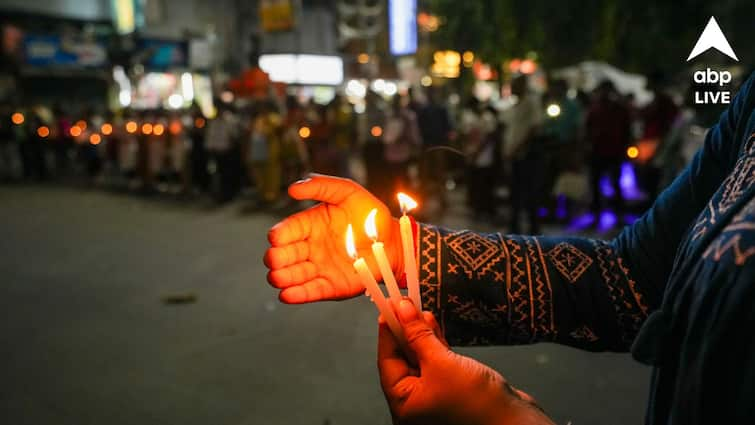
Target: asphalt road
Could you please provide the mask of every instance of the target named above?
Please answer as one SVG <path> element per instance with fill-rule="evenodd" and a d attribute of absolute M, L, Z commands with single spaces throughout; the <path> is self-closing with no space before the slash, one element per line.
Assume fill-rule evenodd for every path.
<path fill-rule="evenodd" d="M 184 203 L 90 190 L 32 186 L 0 186 L 0 363 L 0 423 L 11 425 L 77 424 L 260 425 L 292 424 L 379 425 L 391 423 L 375 373 L 376 312 L 366 299 L 301 306 L 280 305 L 276 292 L 266 284 L 262 256 L 266 246 L 266 231 L 279 217 L 261 214 L 241 214 L 239 204 L 210 210 L 195 202 Z M 559 424 L 637 424 L 642 422 L 650 371 L 623 354 L 593 354 L 548 344 L 458 350 L 496 368 L 518 387 L 530 392 Z M 164 305 L 163 295 L 195 293 L 196 303 Z"/>

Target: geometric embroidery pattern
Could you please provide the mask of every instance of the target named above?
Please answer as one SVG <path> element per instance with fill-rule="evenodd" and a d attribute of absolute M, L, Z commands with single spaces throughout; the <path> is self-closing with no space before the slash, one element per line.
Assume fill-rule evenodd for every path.
<path fill-rule="evenodd" d="M 577 248 L 566 242 L 560 243 L 550 251 L 547 254 L 559 272 L 571 283 L 575 283 L 589 267 L 593 261 L 592 259 Z"/>
<path fill-rule="evenodd" d="M 461 260 L 474 272 L 493 258 L 499 255 L 499 249 L 494 243 L 478 234 L 468 231 L 459 231 L 446 236 L 445 239 L 448 246 L 453 252 L 457 258 Z"/>

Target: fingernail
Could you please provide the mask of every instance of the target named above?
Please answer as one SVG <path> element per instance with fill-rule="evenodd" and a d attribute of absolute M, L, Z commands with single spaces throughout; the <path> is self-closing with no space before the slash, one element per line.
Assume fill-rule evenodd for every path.
<path fill-rule="evenodd" d="M 308 178 L 301 179 L 293 183 L 293 185 L 297 185 L 300 184 L 305 183 L 311 180 L 312 179 L 308 177 Z"/>
<path fill-rule="evenodd" d="M 411 301 L 403 299 L 399 303 L 399 309 L 398 313 L 401 321 L 404 322 L 408 322 L 414 320 L 416 317 L 416 310 Z"/>

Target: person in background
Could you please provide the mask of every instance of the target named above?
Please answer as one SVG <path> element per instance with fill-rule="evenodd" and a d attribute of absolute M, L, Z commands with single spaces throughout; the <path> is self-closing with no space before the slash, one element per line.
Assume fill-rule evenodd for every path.
<path fill-rule="evenodd" d="M 642 128 L 642 140 L 651 141 L 657 146 L 655 153 L 662 151 L 668 135 L 679 112 L 679 108 L 665 89 L 666 81 L 665 76 L 659 71 L 655 71 L 648 76 L 648 88 L 653 94 L 653 100 L 638 112 Z M 660 182 L 664 171 L 652 162 L 643 170 L 645 187 L 649 192 L 650 199 L 654 199 L 660 189 Z"/>
<path fill-rule="evenodd" d="M 354 122 L 351 107 L 345 97 L 337 95 L 326 107 L 327 121 L 331 123 L 333 143 L 336 151 L 336 157 L 338 171 L 336 175 L 344 177 L 351 177 L 349 166 L 349 156 L 352 150 L 355 136 Z"/>
<path fill-rule="evenodd" d="M 72 121 L 62 106 L 58 104 L 53 109 L 55 124 L 53 135 L 54 142 L 55 166 L 55 173 L 58 178 L 66 176 L 69 171 L 69 153 L 73 147 L 74 143 L 70 131 L 72 125 Z"/>
<path fill-rule="evenodd" d="M 285 101 L 286 107 L 285 116 L 282 125 L 281 148 L 282 182 L 287 185 L 301 178 L 310 167 L 309 160 L 309 155 L 307 151 L 307 141 L 311 135 L 311 128 L 306 126 L 304 109 L 301 106 L 295 96 L 288 96 Z"/>
<path fill-rule="evenodd" d="M 383 173 L 386 179 L 382 188 L 382 200 L 397 209 L 396 202 L 391 202 L 395 197 L 395 193 L 411 191 L 409 172 L 410 163 L 420 146 L 420 135 L 415 113 L 404 104 L 402 96 L 396 94 L 392 100 L 391 108 L 387 117 L 385 127 L 382 134 L 384 166 Z"/>
<path fill-rule="evenodd" d="M 627 148 L 631 140 L 631 117 L 628 109 L 611 81 L 605 80 L 599 84 L 595 90 L 593 101 L 587 113 L 585 121 L 585 136 L 591 147 L 590 176 L 592 195 L 591 209 L 595 214 L 599 214 L 602 204 L 602 195 L 600 181 L 604 174 L 608 174 L 612 183 L 617 213 L 623 212 L 625 202 L 620 183 L 621 166 L 625 158 Z"/>
<path fill-rule="evenodd" d="M 248 167 L 252 172 L 253 179 L 257 188 L 259 198 L 264 205 L 272 205 L 277 201 L 281 191 L 281 147 L 282 119 L 275 104 L 270 99 L 261 102 L 252 120 L 252 125 L 250 132 L 249 163 Z"/>
<path fill-rule="evenodd" d="M 504 162 L 510 162 L 512 167 L 512 176 L 510 185 L 511 209 L 511 232 L 518 233 L 520 228 L 519 221 L 520 212 L 524 211 L 529 220 L 529 229 L 531 234 L 539 233 L 539 219 L 537 213 L 537 205 L 541 188 L 541 169 L 542 155 L 541 146 L 537 145 L 538 132 L 542 123 L 542 107 L 538 95 L 530 91 L 527 76 L 523 74 L 515 77 L 511 83 L 511 94 L 517 98 L 517 103 L 503 113 L 503 120 L 505 127 L 502 151 Z"/>
<path fill-rule="evenodd" d="M 187 119 L 183 124 L 187 130 L 190 143 L 190 166 L 191 168 L 190 177 L 192 189 L 197 190 L 201 193 L 205 193 L 209 191 L 210 181 L 208 171 L 208 152 L 206 146 L 206 119 L 203 115 L 201 110 L 198 106 L 193 105 Z"/>
<path fill-rule="evenodd" d="M 367 90 L 365 101 L 365 111 L 361 116 L 362 120 L 359 130 L 359 140 L 363 143 L 362 150 L 362 155 L 366 173 L 366 187 L 373 193 L 384 193 L 385 179 L 383 173 L 384 159 L 384 145 L 382 142 L 382 134 L 384 130 L 386 122 L 386 105 L 384 99 L 379 95 L 371 90 Z"/>
<path fill-rule="evenodd" d="M 577 101 L 567 96 L 568 86 L 565 80 L 557 79 L 551 81 L 543 103 L 545 110 L 545 116 L 543 121 L 542 134 L 545 147 L 543 185 L 543 192 L 549 196 L 552 192 L 555 184 L 560 174 L 568 170 L 578 168 L 581 161 L 581 153 L 577 147 L 577 140 L 579 139 L 583 116 L 581 107 Z"/>
<path fill-rule="evenodd" d="M 207 130 L 205 134 L 205 145 L 211 159 L 215 165 L 215 174 L 217 185 L 214 189 L 216 200 L 221 203 L 229 202 L 234 196 L 237 183 L 234 179 L 235 175 L 234 143 L 239 131 L 238 124 L 231 105 L 218 100 L 218 115 L 207 123 Z"/>
<path fill-rule="evenodd" d="M 328 107 L 323 105 L 310 104 L 307 109 L 306 117 L 311 133 L 307 143 L 312 170 L 317 173 L 336 175 L 340 172 L 339 159 L 339 153 L 333 138 L 334 126 L 330 119 L 332 115 L 328 114 Z"/>
<path fill-rule="evenodd" d="M 492 106 L 486 105 L 479 115 L 479 137 L 473 140 L 478 142 L 465 145 L 465 154 L 468 162 L 467 187 L 469 202 L 474 218 L 481 220 L 490 221 L 494 219 L 496 214 L 495 192 L 497 177 L 500 168 L 495 165 L 500 161 L 496 161 L 496 145 L 500 142 L 502 130 L 497 118 L 497 112 Z"/>
<path fill-rule="evenodd" d="M 127 185 L 131 183 L 137 176 L 137 170 L 139 154 L 139 124 L 136 116 L 132 110 L 125 110 L 121 118 L 116 119 L 113 126 L 113 135 L 119 139 L 118 148 L 118 166 L 121 177 L 125 179 Z"/>
<path fill-rule="evenodd" d="M 428 201 L 437 203 L 439 214 L 446 210 L 447 204 L 445 187 L 447 178 L 446 152 L 434 148 L 448 145 L 452 131 L 448 110 L 440 101 L 438 92 L 435 87 L 431 86 L 425 90 L 426 103 L 423 105 L 416 99 L 417 95 L 415 91 L 410 92 L 413 108 L 417 116 L 417 121 L 420 131 L 422 144 L 421 148 L 422 152 L 420 164 L 420 185 L 422 194 Z"/>

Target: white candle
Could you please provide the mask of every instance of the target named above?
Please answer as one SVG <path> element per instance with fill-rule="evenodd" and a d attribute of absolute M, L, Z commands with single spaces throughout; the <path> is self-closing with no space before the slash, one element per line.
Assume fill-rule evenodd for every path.
<path fill-rule="evenodd" d="M 354 241 L 352 226 L 350 224 L 347 229 L 346 240 L 347 251 L 350 256 L 355 259 L 353 266 L 370 296 L 396 338 L 400 341 L 404 341 L 404 336 L 402 328 L 391 307 L 382 292 L 363 258 L 358 258 Z"/>
<path fill-rule="evenodd" d="M 418 269 L 415 254 L 413 233 L 410 219 L 407 215 L 407 212 L 417 207 L 417 203 L 412 198 L 403 193 L 398 193 L 399 204 L 403 215 L 399 220 L 403 251 L 404 267 L 409 297 L 416 307 L 420 315 L 422 311 L 421 297 L 418 276 Z"/>
<path fill-rule="evenodd" d="M 408 291 L 408 296 L 417 308 L 420 313 L 422 312 L 420 291 L 418 279 L 418 272 L 414 250 L 413 234 L 411 226 L 411 222 L 405 214 L 399 220 L 403 250 L 404 268 Z"/>
<path fill-rule="evenodd" d="M 377 232 L 375 223 L 377 210 L 373 209 L 368 216 L 365 222 L 365 230 L 367 234 L 373 241 L 371 248 L 375 259 L 377 263 L 383 280 L 388 290 L 389 296 L 397 302 L 403 299 L 386 254 L 383 243 L 377 241 Z"/>

